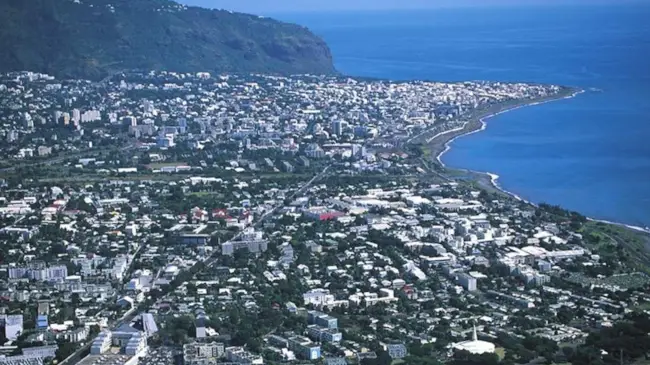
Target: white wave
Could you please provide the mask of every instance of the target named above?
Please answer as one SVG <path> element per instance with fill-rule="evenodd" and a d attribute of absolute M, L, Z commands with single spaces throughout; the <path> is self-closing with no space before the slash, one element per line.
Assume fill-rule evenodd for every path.
<path fill-rule="evenodd" d="M 644 228 L 637 226 L 624 224 L 622 223 L 614 222 L 606 220 L 595 219 L 591 218 L 586 218 L 589 220 L 594 222 L 598 222 L 615 225 L 624 227 L 637 231 L 646 233 L 650 233 L 650 229 Z"/>

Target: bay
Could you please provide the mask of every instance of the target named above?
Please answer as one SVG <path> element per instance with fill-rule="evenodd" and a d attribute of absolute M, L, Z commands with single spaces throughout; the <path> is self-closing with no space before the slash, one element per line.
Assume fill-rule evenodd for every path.
<path fill-rule="evenodd" d="M 456 139 L 442 159 L 447 166 L 494 173 L 500 176 L 499 185 L 527 200 L 560 205 L 591 217 L 644 227 L 650 226 L 650 21 L 650 5 L 612 6 L 529 6 L 439 9 L 415 11 L 280 14 L 275 17 L 305 25 L 324 38 L 332 49 L 337 69 L 345 74 L 399 80 L 419 79 L 445 81 L 487 80 L 498 81 L 525 81 L 576 86 L 590 90 L 576 98 L 515 110 L 490 119 L 486 131 Z"/>

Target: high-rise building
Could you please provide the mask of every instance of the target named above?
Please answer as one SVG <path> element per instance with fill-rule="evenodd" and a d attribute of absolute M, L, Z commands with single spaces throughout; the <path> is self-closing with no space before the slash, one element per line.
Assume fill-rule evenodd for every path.
<path fill-rule="evenodd" d="M 338 136 L 342 135 L 345 128 L 347 127 L 348 123 L 342 120 L 337 120 L 332 122 L 332 132 L 333 134 Z"/>
<path fill-rule="evenodd" d="M 9 279 L 15 279 L 28 278 L 32 280 L 43 281 L 58 281 L 66 278 L 68 274 L 67 271 L 67 266 L 63 265 L 59 265 L 48 267 L 41 265 L 33 265 L 30 267 L 12 267 L 8 269 L 8 275 Z"/>
<path fill-rule="evenodd" d="M 160 136 L 158 139 L 157 143 L 159 147 L 169 148 L 170 147 L 175 147 L 174 136 L 173 134 L 165 134 L 167 135 Z"/>
<path fill-rule="evenodd" d="M 196 323 L 196 332 L 195 334 L 196 338 L 204 338 L 206 337 L 205 320 L 202 318 L 197 318 Z"/>
<path fill-rule="evenodd" d="M 100 112 L 96 110 L 89 110 L 82 113 L 80 122 L 85 123 L 92 122 L 101 120 L 101 112 Z"/>
<path fill-rule="evenodd" d="M 183 118 L 179 118 L 177 122 L 178 125 L 178 129 L 179 133 L 184 134 L 187 132 L 187 119 Z"/>
<path fill-rule="evenodd" d="M 62 112 L 57 110 L 53 112 L 54 123 L 57 124 L 58 124 L 63 115 L 63 113 Z"/>
<path fill-rule="evenodd" d="M 90 351 L 91 355 L 99 355 L 104 353 L 110 349 L 112 342 L 112 333 L 109 331 L 104 331 L 97 336 L 93 341 Z"/>
<path fill-rule="evenodd" d="M 196 333 L 196 338 L 205 338 L 206 336 L 206 322 L 209 318 L 206 314 L 204 308 L 200 308 L 196 310 L 196 319 L 195 323 Z"/>
<path fill-rule="evenodd" d="M 28 113 L 24 113 L 24 124 L 25 128 L 29 129 L 33 129 L 34 127 L 34 121 L 30 114 Z"/>
<path fill-rule="evenodd" d="M 137 119 L 133 116 L 127 116 L 123 118 L 124 123 L 128 126 L 135 127 L 133 126 L 137 126 Z"/>
<path fill-rule="evenodd" d="M 183 358 L 185 365 L 208 365 L 217 364 L 219 358 L 223 357 L 225 354 L 225 347 L 223 343 L 212 342 L 208 343 L 197 343 L 184 344 L 183 349 Z"/>
<path fill-rule="evenodd" d="M 311 144 L 306 147 L 305 152 L 305 153 L 308 157 L 317 159 L 322 158 L 325 156 L 325 152 L 318 144 L 314 143 Z"/>
<path fill-rule="evenodd" d="M 49 316 L 49 302 L 47 301 L 42 301 L 38 303 L 37 317 L 36 324 L 36 329 L 41 329 L 39 330 L 47 329 L 49 325 L 48 314 Z"/>
<path fill-rule="evenodd" d="M 154 318 L 152 314 L 150 313 L 143 313 L 141 316 L 142 324 L 144 331 L 147 336 L 150 336 L 158 332 L 158 328 Z"/>
<path fill-rule="evenodd" d="M 319 342 L 338 342 L 342 341 L 342 333 L 336 329 L 332 329 L 316 325 L 308 325 L 307 330 L 308 336 L 312 339 Z"/>
<path fill-rule="evenodd" d="M 17 140 L 18 138 L 18 132 L 15 130 L 11 130 L 7 132 L 6 139 L 8 143 L 11 143 Z"/>
<path fill-rule="evenodd" d="M 320 342 L 340 342 L 342 339 L 342 335 L 338 328 L 338 320 L 334 317 L 318 311 L 308 311 L 308 321 L 311 325 L 308 328 L 308 335 L 313 339 Z"/>
<path fill-rule="evenodd" d="M 154 113 L 155 109 L 154 104 L 152 101 L 148 100 L 144 100 L 143 103 L 143 108 L 145 113 L 149 113 L 150 114 Z"/>
<path fill-rule="evenodd" d="M 72 116 L 71 118 L 73 122 L 77 123 L 81 121 L 81 111 L 78 109 L 73 109 L 72 112 Z"/>
<path fill-rule="evenodd" d="M 0 318 L 0 322 L 3 322 L 5 330 L 5 338 L 8 340 L 16 340 L 23 331 L 23 314 L 18 314 L 16 315 L 2 315 Z"/>
<path fill-rule="evenodd" d="M 358 144 L 352 144 L 352 148 L 351 146 L 352 152 L 352 157 L 355 158 L 362 157 L 361 154 L 362 146 Z"/>
<path fill-rule="evenodd" d="M 321 355 L 321 351 L 320 346 L 314 343 L 309 339 L 305 337 L 301 336 L 288 337 L 288 341 L 289 349 L 293 351 L 297 354 L 302 358 L 309 360 L 314 360 L 319 359 Z"/>
<path fill-rule="evenodd" d="M 473 291 L 477 290 L 477 279 L 472 276 L 466 273 L 461 273 L 457 275 L 457 277 L 458 283 L 462 286 L 468 291 Z"/>

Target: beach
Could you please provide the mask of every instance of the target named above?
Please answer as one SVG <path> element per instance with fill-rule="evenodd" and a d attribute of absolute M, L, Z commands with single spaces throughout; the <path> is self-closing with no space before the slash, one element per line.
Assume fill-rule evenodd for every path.
<path fill-rule="evenodd" d="M 554 101 L 572 98 L 585 91 L 584 90 L 570 87 L 565 87 L 557 94 L 542 98 L 531 100 L 515 100 L 497 104 L 485 108 L 472 111 L 469 115 L 465 116 L 468 120 L 463 127 L 455 128 L 430 136 L 425 133 L 415 139 L 416 142 L 423 143 L 432 156 L 436 156 L 437 163 L 443 167 L 447 167 L 441 162 L 441 156 L 449 150 L 451 142 L 460 137 L 465 136 L 482 131 L 487 127 L 486 121 L 495 116 L 514 110 L 525 107 L 543 104 Z"/>
<path fill-rule="evenodd" d="M 513 106 L 509 106 L 505 104 L 496 105 L 484 112 L 478 112 L 476 116 L 472 116 L 465 128 L 447 131 L 453 133 L 460 132 L 444 142 L 444 148 L 436 154 L 436 160 L 441 166 L 446 167 L 441 158 L 450 148 L 451 143 L 456 139 L 462 137 L 485 130 L 487 127 L 487 120 L 504 113 L 526 107 L 538 105 L 555 101 L 573 98 L 586 91 L 580 89 L 565 89 L 568 90 L 574 90 L 570 93 L 564 91 L 550 97 L 534 100 L 527 103 L 519 103 Z M 444 132 L 432 137 L 431 142 L 436 142 L 434 139 L 448 134 Z"/>
<path fill-rule="evenodd" d="M 483 131 L 487 128 L 487 120 L 498 115 L 521 108 L 566 99 L 572 98 L 584 92 L 583 89 L 564 87 L 559 93 L 544 98 L 540 98 L 532 100 L 516 100 L 493 105 L 485 108 L 472 111 L 468 117 L 468 121 L 461 127 L 454 128 L 429 136 L 427 131 L 409 140 L 409 143 L 415 142 L 423 144 L 423 148 L 427 150 L 429 156 L 435 156 L 435 163 L 444 169 L 454 171 L 459 171 L 472 174 L 475 180 L 484 188 L 491 190 L 493 189 L 526 203 L 534 205 L 535 204 L 522 198 L 518 195 L 502 188 L 498 183 L 499 175 L 489 172 L 477 171 L 459 168 L 448 168 L 442 161 L 441 157 L 451 149 L 451 143 L 458 138 L 466 136 Z"/>

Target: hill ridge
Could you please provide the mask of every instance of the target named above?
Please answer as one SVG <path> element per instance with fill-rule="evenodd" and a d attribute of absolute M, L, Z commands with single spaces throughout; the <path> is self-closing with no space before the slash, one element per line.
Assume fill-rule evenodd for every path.
<path fill-rule="evenodd" d="M 259 72 L 285 74 L 311 73 L 316 74 L 330 74 L 335 72 L 330 51 L 325 42 L 304 27 L 254 15 L 182 5 L 170 0 L 2 0 L 0 4 L 0 48 L 0 72 L 25 70 L 48 73 L 58 77 L 76 77 L 98 79 L 114 71 L 138 69 L 189 72 L 205 71 L 239 73 Z"/>

